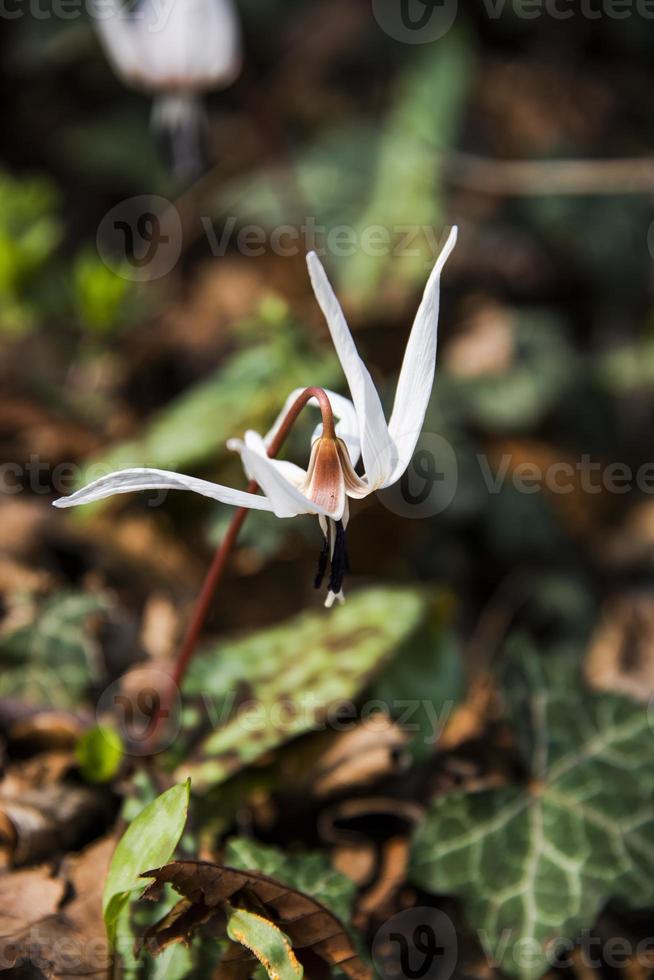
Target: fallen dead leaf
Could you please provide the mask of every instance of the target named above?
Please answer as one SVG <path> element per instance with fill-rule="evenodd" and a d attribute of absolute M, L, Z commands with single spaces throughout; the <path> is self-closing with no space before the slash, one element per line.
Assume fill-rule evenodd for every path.
<path fill-rule="evenodd" d="M 317 901 L 269 877 L 254 871 L 242 871 L 205 862 L 175 861 L 162 868 L 145 872 L 143 877 L 156 879 L 154 885 L 146 891 L 145 897 L 158 897 L 164 884 L 169 883 L 184 898 L 165 918 L 145 932 L 141 944 L 155 955 L 172 943 L 187 940 L 200 924 L 211 922 L 220 929 L 224 925 L 226 903 L 262 914 L 281 929 L 290 938 L 294 951 L 310 950 L 332 966 L 336 966 L 352 980 L 372 980 L 371 971 L 358 956 L 346 931 L 336 917 Z"/>
<path fill-rule="evenodd" d="M 70 752 L 51 752 L 42 754 L 23 764 L 13 764 L 0 784 L 0 851 L 6 863 L 19 866 L 49 858 L 80 846 L 91 836 L 95 828 L 107 823 L 107 814 L 112 812 L 110 791 L 104 788 L 86 786 L 67 779 L 67 774 L 74 762 Z"/>
<path fill-rule="evenodd" d="M 585 663 L 585 674 L 590 684 L 597 689 L 626 695 L 640 701 L 647 702 L 654 694 L 654 596 L 646 593 L 620 596 L 609 602 L 591 639 Z"/>
<path fill-rule="evenodd" d="M 52 876 L 51 868 L 40 866 L 35 868 L 7 873 L 0 876 L 0 972 L 16 963 L 15 944 L 20 942 L 25 933 L 33 927 L 41 920 L 56 913 L 65 893 L 65 882 Z"/>
<path fill-rule="evenodd" d="M 381 857 L 378 874 L 372 887 L 361 896 L 358 903 L 355 925 L 363 926 L 373 914 L 379 920 L 391 914 L 390 904 L 396 893 L 406 881 L 409 842 L 407 837 L 393 837 L 384 843 L 381 850 Z"/>
<path fill-rule="evenodd" d="M 367 786 L 379 779 L 397 771 L 399 767 L 398 757 L 408 741 L 408 735 L 387 716 L 379 714 L 349 731 L 337 734 L 327 749 L 317 759 L 312 773 L 313 791 L 317 797 L 323 797 L 342 790 Z"/>
<path fill-rule="evenodd" d="M 87 978 L 105 978 L 111 958 L 102 915 L 102 892 L 109 863 L 115 844 L 113 839 L 106 838 L 95 843 L 67 861 L 62 868 L 60 876 L 51 884 L 42 868 L 5 876 L 10 879 L 20 875 L 32 875 L 38 871 L 42 878 L 23 879 L 33 891 L 35 915 L 24 921 L 22 929 L 3 933 L 0 970 L 19 964 L 32 967 L 50 980 L 69 980 L 83 976 Z M 37 886 L 42 889 L 41 896 L 36 893 Z"/>

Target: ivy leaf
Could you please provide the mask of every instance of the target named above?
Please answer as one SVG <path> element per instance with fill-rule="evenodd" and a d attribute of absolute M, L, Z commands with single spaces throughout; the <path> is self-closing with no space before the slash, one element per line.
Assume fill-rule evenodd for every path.
<path fill-rule="evenodd" d="M 227 934 L 231 940 L 249 949 L 264 967 L 271 980 L 300 980 L 304 975 L 304 971 L 294 954 L 289 938 L 273 923 L 261 916 L 241 909 L 232 909 L 227 916 Z"/>
<path fill-rule="evenodd" d="M 183 763 L 178 772 L 178 778 L 192 777 L 195 790 L 217 784 L 278 745 L 321 724 L 330 707 L 355 698 L 380 665 L 408 639 L 422 620 L 426 603 L 422 594 L 416 590 L 381 588 L 361 591 L 336 610 L 313 610 L 235 642 L 223 641 L 195 661 L 186 680 L 186 694 L 201 696 L 216 728 L 201 745 L 194 760 Z M 239 702 L 238 691 L 244 692 Z"/>
<path fill-rule="evenodd" d="M 505 973 L 526 978 L 538 977 L 549 967 L 558 941 L 575 939 L 583 926 L 591 926 L 601 906 L 612 896 L 639 908 L 654 904 L 654 772 L 650 764 L 652 736 L 646 709 L 623 698 L 586 691 L 570 658 L 554 657 L 539 659 L 525 638 L 516 638 L 504 684 L 506 699 L 532 780 L 526 787 L 509 787 L 476 793 L 450 795 L 434 801 L 412 844 L 410 875 L 412 882 L 434 892 L 458 894 L 464 901 L 468 917 Z"/>
<path fill-rule="evenodd" d="M 233 837 L 226 844 L 224 859 L 226 865 L 245 870 L 255 869 L 278 880 L 289 884 L 306 895 L 320 901 L 342 921 L 350 922 L 352 906 L 357 886 L 347 877 L 334 869 L 325 855 L 317 851 L 306 851 L 289 854 L 275 847 L 267 846 L 249 838 Z"/>
<path fill-rule="evenodd" d="M 33 621 L 2 638 L 0 645 L 0 660 L 3 664 L 0 680 L 0 696 L 21 698 L 33 703 L 40 703 L 63 709 L 79 707 L 91 679 L 98 676 L 99 650 L 90 625 L 92 617 L 102 612 L 106 607 L 105 602 L 97 596 L 73 592 L 63 592 L 46 599 L 35 613 Z"/>
<path fill-rule="evenodd" d="M 153 865 L 162 864 L 170 859 L 182 835 L 187 818 L 190 794 L 190 781 L 166 791 L 145 807 L 129 826 L 117 846 L 112 858 L 103 894 L 103 914 L 108 937 L 115 944 L 118 921 L 129 900 L 131 893 L 142 890 L 147 884 L 140 875 Z"/>

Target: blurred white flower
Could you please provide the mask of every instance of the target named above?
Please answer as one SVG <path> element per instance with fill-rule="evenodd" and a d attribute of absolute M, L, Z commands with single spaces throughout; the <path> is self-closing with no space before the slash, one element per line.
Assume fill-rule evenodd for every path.
<path fill-rule="evenodd" d="M 315 252 L 306 257 L 312 284 L 325 318 L 350 390 L 351 400 L 332 392 L 306 387 L 291 392 L 279 417 L 265 438 L 250 429 L 243 439 L 229 440 L 228 447 L 239 453 L 247 476 L 259 485 L 262 495 L 241 491 L 177 473 L 153 469 L 129 469 L 110 474 L 53 503 L 58 507 L 69 507 L 91 502 L 119 493 L 145 489 L 187 489 L 235 506 L 272 512 L 281 519 L 309 513 L 318 516 L 325 540 L 315 586 L 319 587 L 331 562 L 327 606 L 342 598 L 342 581 L 347 568 L 345 533 L 349 515 L 348 498 L 361 498 L 396 483 L 407 469 L 420 435 L 433 386 L 436 356 L 441 271 L 456 242 L 457 229 L 453 227 L 431 273 L 409 337 L 399 377 L 393 409 L 388 424 L 377 391 L 368 370 L 359 355 L 339 303 Z M 268 457 L 268 450 L 293 406 L 309 392 L 316 392 L 310 403 L 321 405 L 323 420 L 313 433 L 308 470 L 289 462 Z M 364 474 L 354 471 L 361 458 Z"/>
<path fill-rule="evenodd" d="M 198 168 L 200 153 L 200 135 L 204 117 L 199 96 L 207 90 L 228 86 L 238 74 L 241 64 L 241 40 L 239 23 L 232 0 L 140 0 L 133 6 L 118 0 L 103 0 L 96 8 L 94 22 L 108 58 L 117 74 L 129 84 L 155 95 L 152 118 L 155 127 L 170 135 L 176 173 L 185 178 Z"/>

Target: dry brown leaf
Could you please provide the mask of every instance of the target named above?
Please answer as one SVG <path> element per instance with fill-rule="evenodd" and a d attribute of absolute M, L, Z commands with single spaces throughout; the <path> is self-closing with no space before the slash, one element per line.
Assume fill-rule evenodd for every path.
<path fill-rule="evenodd" d="M 47 750 L 51 751 L 72 750 L 84 729 L 84 725 L 81 719 L 69 712 L 43 710 L 45 711 L 35 711 L 28 716 L 18 720 L 8 728 L 7 738 L 13 748 L 20 748 L 22 754 L 31 754 Z"/>
<path fill-rule="evenodd" d="M 45 525 L 55 516 L 41 502 L 35 499 L 3 495 L 0 499 L 0 536 L 3 552 L 13 558 L 21 558 L 28 554 L 37 546 Z"/>
<path fill-rule="evenodd" d="M 169 883 L 183 898 L 173 911 L 160 922 L 147 930 L 141 944 L 155 955 L 173 942 L 186 940 L 199 924 L 210 922 L 219 929 L 223 927 L 225 902 L 264 915 L 287 935 L 295 951 L 310 950 L 332 966 L 337 966 L 352 980 L 372 980 L 371 971 L 359 958 L 346 931 L 336 917 L 317 901 L 269 877 L 254 871 L 242 871 L 205 862 L 177 861 L 155 870 L 145 872 L 144 877 L 155 879 L 155 883 L 145 894 L 158 895 L 164 883 Z"/>
<path fill-rule="evenodd" d="M 597 545 L 597 557 L 599 561 L 620 566 L 634 564 L 651 565 L 654 561 L 654 501 L 646 500 L 637 504 L 630 509 L 621 525 L 606 538 L 602 538 Z"/>
<path fill-rule="evenodd" d="M 74 762 L 69 752 L 52 752 L 43 754 L 21 765 L 12 765 L 0 785 L 0 853 L 6 863 L 18 866 L 42 860 L 80 846 L 84 843 L 98 826 L 105 823 L 110 804 L 109 790 L 81 785 L 64 778 Z"/>
<path fill-rule="evenodd" d="M 154 594 L 147 599 L 142 615 L 140 643 L 153 661 L 164 661 L 171 657 L 178 637 L 179 625 L 179 615 L 174 605 L 166 596 L 159 594 Z"/>
<path fill-rule="evenodd" d="M 376 849 L 372 843 L 359 842 L 355 843 L 345 842 L 334 847 L 331 859 L 334 868 L 354 882 L 358 886 L 362 886 L 372 878 L 374 872 L 376 860 Z"/>
<path fill-rule="evenodd" d="M 406 881 L 409 846 L 408 837 L 394 837 L 386 841 L 382 847 L 379 871 L 375 882 L 371 888 L 362 895 L 358 903 L 355 924 L 364 924 L 373 913 L 379 919 L 391 913 L 390 904 L 395 894 Z"/>
<path fill-rule="evenodd" d="M 7 448 L 13 450 L 14 458 L 28 460 L 33 456 L 39 456 L 51 463 L 62 461 L 68 462 L 83 457 L 98 447 L 99 439 L 89 428 L 62 416 L 57 417 L 49 407 L 24 399 L 6 397 L 0 401 L 0 442 L 5 459 L 9 455 Z"/>
<path fill-rule="evenodd" d="M 450 750 L 465 742 L 481 736 L 487 724 L 489 708 L 494 698 L 496 687 L 494 678 L 489 672 L 483 672 L 474 678 L 470 683 L 465 701 L 454 708 L 440 737 L 439 746 L 442 751 Z"/>
<path fill-rule="evenodd" d="M 23 911 L 22 921 L 16 920 L 15 927 L 2 930 L 3 939 L 0 948 L 0 969 L 17 964 L 28 964 L 52 980 L 70 980 L 74 977 L 105 978 L 110 961 L 110 952 L 106 938 L 102 913 L 102 890 L 114 844 L 113 839 L 104 839 L 92 845 L 66 863 L 58 880 L 49 879 L 43 869 L 18 872 L 0 878 L 0 897 L 4 880 L 16 880 L 16 900 Z M 30 914 L 25 904 L 32 897 L 34 914 Z"/>
<path fill-rule="evenodd" d="M 511 367 L 515 350 L 515 339 L 512 318 L 508 310 L 494 303 L 486 301 L 471 313 L 460 327 L 458 332 L 446 345 L 443 356 L 443 363 L 447 370 L 455 376 L 463 378 L 473 378 L 501 374 Z"/>
<path fill-rule="evenodd" d="M 424 807 L 413 801 L 391 797 L 367 797 L 358 799 L 344 800 L 321 812 L 318 823 L 318 829 L 321 839 L 329 843 L 357 842 L 362 839 L 366 839 L 360 832 L 342 825 L 355 821 L 360 823 L 374 816 L 382 816 L 392 820 L 404 830 L 410 830 L 424 818 Z"/>
<path fill-rule="evenodd" d="M 166 536 L 153 518 L 130 514 L 123 516 L 114 515 L 107 517 L 103 515 L 95 517 L 93 523 L 93 537 L 104 562 L 136 565 L 147 571 L 151 584 L 163 583 L 167 584 L 182 583 L 192 592 L 201 581 L 202 567 L 176 538 Z"/>
<path fill-rule="evenodd" d="M 585 663 L 585 674 L 590 684 L 597 689 L 626 695 L 640 701 L 647 702 L 654 694 L 654 596 L 647 594 L 632 594 L 617 597 L 607 605 L 591 640 Z"/>
<path fill-rule="evenodd" d="M 385 776 L 392 774 L 398 769 L 398 757 L 408 740 L 408 734 L 386 716 L 379 714 L 349 731 L 337 734 L 327 749 L 315 762 L 313 791 L 319 798 L 342 790 L 366 786 Z"/>
<path fill-rule="evenodd" d="M 58 906 L 64 895 L 65 884 L 62 880 L 53 878 L 50 870 L 46 865 L 0 875 L 0 936 L 15 935 L 20 933 L 40 919 L 57 911 Z"/>

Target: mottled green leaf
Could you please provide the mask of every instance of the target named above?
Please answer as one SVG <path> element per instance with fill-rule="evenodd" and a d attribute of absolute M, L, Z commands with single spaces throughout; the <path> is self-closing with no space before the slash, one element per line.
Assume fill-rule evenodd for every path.
<path fill-rule="evenodd" d="M 88 781 L 101 783 L 109 781 L 116 775 L 123 757 L 123 744 L 120 736 L 115 729 L 107 726 L 97 726 L 82 735 L 76 747 L 76 758 L 82 774 Z"/>
<path fill-rule="evenodd" d="M 653 736 L 646 709 L 625 699 L 586 691 L 568 657 L 538 658 L 523 638 L 517 641 L 504 684 L 506 699 L 531 776 L 527 787 L 512 786 L 475 793 L 450 795 L 434 801 L 412 844 L 410 877 L 417 885 L 436 892 L 457 894 L 463 899 L 469 920 L 505 973 L 528 978 L 539 977 L 552 961 L 559 937 L 575 938 L 582 927 L 591 925 L 600 907 L 612 896 L 636 906 L 654 905 L 654 772 L 650 764 Z"/>
<path fill-rule="evenodd" d="M 108 936 L 111 941 L 115 940 L 117 923 L 130 898 L 130 894 L 135 891 L 142 891 L 147 884 L 140 875 L 150 868 L 165 864 L 171 857 L 182 835 L 187 817 L 191 784 L 187 781 L 166 791 L 145 807 L 129 826 L 120 840 L 112 858 L 103 894 L 103 913 Z"/>
<path fill-rule="evenodd" d="M 271 980 L 300 980 L 304 975 L 304 970 L 294 955 L 289 938 L 273 923 L 261 916 L 241 909 L 232 909 L 227 915 L 227 933 L 230 938 L 252 952 L 264 967 Z"/>
<path fill-rule="evenodd" d="M 389 713 L 411 736 L 410 748 L 416 758 L 433 753 L 434 746 L 464 689 L 463 667 L 458 643 L 449 623 L 450 615 L 446 596 L 441 596 L 437 602 L 431 604 L 423 624 L 413 635 L 400 656 L 394 658 L 375 681 L 370 691 L 371 700 L 379 699 L 386 705 Z"/>
<path fill-rule="evenodd" d="M 288 884 L 324 905 L 345 923 L 350 921 L 352 905 L 357 888 L 349 878 L 334 869 L 325 855 L 317 851 L 306 851 L 289 854 L 277 848 L 261 844 L 249 838 L 236 837 L 228 840 L 225 850 L 224 865 L 245 870 L 257 870 L 271 877 Z"/>
<path fill-rule="evenodd" d="M 215 728 L 202 745 L 196 758 L 180 767 L 179 776 L 192 775 L 195 789 L 220 782 L 274 747 L 323 723 L 329 707 L 355 698 L 382 663 L 393 654 L 421 623 L 425 608 L 425 597 L 416 590 L 381 588 L 354 593 L 339 609 L 308 611 L 281 624 L 236 641 L 224 641 L 198 656 L 186 680 L 186 694 L 201 696 Z"/>
<path fill-rule="evenodd" d="M 41 606 L 35 608 L 33 622 L 3 637 L 0 643 L 0 662 L 3 666 L 0 676 L 0 696 L 19 697 L 34 703 L 46 704 L 58 708 L 78 707 L 91 680 L 98 675 L 99 652 L 90 624 L 91 617 L 106 608 L 102 598 L 84 593 L 62 592 L 44 601 Z"/>

